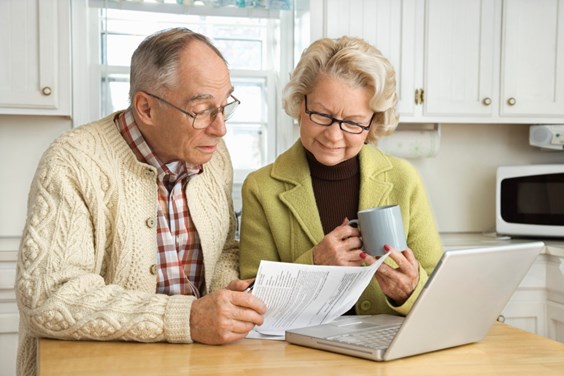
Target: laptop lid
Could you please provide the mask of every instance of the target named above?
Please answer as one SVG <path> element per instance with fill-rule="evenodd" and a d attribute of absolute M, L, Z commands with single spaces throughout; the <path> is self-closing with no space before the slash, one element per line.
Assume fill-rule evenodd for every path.
<path fill-rule="evenodd" d="M 355 325 L 337 325 L 324 324 L 325 328 L 305 328 L 286 331 L 286 338 L 288 342 L 374 360 L 390 360 L 480 341 L 487 333 L 530 268 L 536 257 L 544 247 L 544 243 L 537 241 L 446 251 L 424 287 L 421 293 L 387 350 L 377 351 L 356 346 L 345 346 L 341 343 L 331 344 L 332 340 L 325 338 L 349 330 L 359 333 L 358 327 L 368 328 L 370 322 L 379 321 L 372 317 L 368 317 L 365 323 L 359 323 L 358 319 L 350 318 Z"/>

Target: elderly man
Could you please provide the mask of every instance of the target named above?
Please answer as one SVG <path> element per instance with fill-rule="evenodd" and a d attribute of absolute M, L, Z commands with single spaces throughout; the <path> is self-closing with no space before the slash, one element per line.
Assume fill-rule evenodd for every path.
<path fill-rule="evenodd" d="M 127 341 L 223 344 L 243 338 L 254 326 L 262 324 L 265 305 L 253 295 L 243 292 L 249 282 L 238 280 L 238 244 L 234 239 L 235 221 L 231 200 L 232 168 L 230 159 L 222 138 L 226 132 L 226 122 L 240 102 L 232 95 L 233 88 L 226 62 L 219 51 L 202 35 L 181 27 L 156 33 L 143 41 L 131 57 L 130 108 L 64 134 L 49 147 L 38 166 L 29 197 L 28 216 L 19 253 L 16 282 L 17 299 L 21 317 L 18 374 L 35 374 L 36 337 L 84 340 L 123 340 Z"/>

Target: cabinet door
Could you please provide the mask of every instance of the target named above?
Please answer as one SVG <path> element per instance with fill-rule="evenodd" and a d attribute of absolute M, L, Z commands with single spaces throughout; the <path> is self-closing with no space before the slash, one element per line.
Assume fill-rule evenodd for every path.
<path fill-rule="evenodd" d="M 548 335 L 549 337 L 562 343 L 564 343 L 564 305 L 556 302 L 548 301 L 547 306 Z"/>
<path fill-rule="evenodd" d="M 500 317 L 502 317 L 504 322 L 510 325 L 535 334 L 543 336 L 546 336 L 546 324 L 545 319 L 546 315 L 545 310 L 545 302 L 541 299 L 530 301 L 523 301 L 513 298 L 504 309 Z"/>
<path fill-rule="evenodd" d="M 516 115 L 559 116 L 564 115 L 564 0 L 504 0 L 502 42 L 501 93 L 501 115 Z"/>
<path fill-rule="evenodd" d="M 411 114 L 414 110 L 414 94 L 417 71 L 421 66 L 417 53 L 415 38 L 419 35 L 416 5 L 420 0 L 353 0 L 346 2 L 339 0 L 311 1 L 312 25 L 312 39 L 323 37 L 337 38 L 346 35 L 360 37 L 377 47 L 390 61 L 396 70 L 397 88 L 399 99 L 398 110 L 400 114 L 404 113 Z"/>
<path fill-rule="evenodd" d="M 427 0 L 425 12 L 425 40 L 424 97 L 424 115 L 453 116 L 467 115 L 480 116 L 491 116 L 497 107 L 497 101 L 495 53 L 498 45 L 496 26 L 500 24 L 500 2 L 496 0 Z"/>
<path fill-rule="evenodd" d="M 69 115 L 70 111 L 70 6 L 67 0 L 48 1 L 36 0 L 1 0 L 0 5 L 0 32 L 3 36 L 0 41 L 0 114 L 46 114 Z"/>

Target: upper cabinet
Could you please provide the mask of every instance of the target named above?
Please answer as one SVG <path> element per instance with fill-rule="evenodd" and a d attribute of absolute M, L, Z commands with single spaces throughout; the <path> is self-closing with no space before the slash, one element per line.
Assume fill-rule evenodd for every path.
<path fill-rule="evenodd" d="M 486 0 L 427 0 L 425 4 L 425 16 L 424 81 L 422 86 L 423 98 L 421 102 L 424 116 L 495 116 L 498 100 L 496 94 L 496 54 L 499 49 L 499 36 L 497 30 L 501 14 L 501 2 Z"/>
<path fill-rule="evenodd" d="M 323 36 L 336 37 L 345 34 L 359 36 L 379 47 L 396 68 L 400 98 L 399 112 L 403 122 L 526 123 L 564 123 L 564 0 L 351 0 L 345 8 L 340 0 L 311 0 L 312 22 L 312 40 Z"/>
<path fill-rule="evenodd" d="M 324 37 L 335 38 L 345 35 L 361 37 L 379 49 L 390 61 L 396 70 L 397 84 L 397 89 L 399 97 L 398 110 L 401 114 L 411 114 L 416 110 L 415 95 L 415 82 L 420 80 L 420 68 L 422 64 L 422 37 L 420 31 L 423 25 L 422 10 L 416 7 L 417 0 L 353 0 L 346 2 L 342 0 L 310 0 L 311 18 L 311 41 Z"/>
<path fill-rule="evenodd" d="M 564 116 L 564 0 L 505 0 L 503 4 L 503 24 L 501 39 L 502 52 L 501 63 L 500 115 L 504 116 L 542 114 L 544 116 Z"/>
<path fill-rule="evenodd" d="M 0 5 L 0 32 L 2 36 L 0 40 L 0 108 L 0 114 L 33 115 L 60 115 L 71 116 L 71 72 L 70 49 L 70 1 L 66 0 L 1 0 Z"/>

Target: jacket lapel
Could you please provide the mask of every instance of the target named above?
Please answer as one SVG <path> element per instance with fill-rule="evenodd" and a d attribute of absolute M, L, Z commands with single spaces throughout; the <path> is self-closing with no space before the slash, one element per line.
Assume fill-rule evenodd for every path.
<path fill-rule="evenodd" d="M 279 198 L 288 208 L 295 218 L 298 225 L 313 244 L 316 244 L 322 239 L 324 235 L 322 226 L 315 200 L 311 179 L 304 149 L 299 139 L 293 146 L 280 156 L 274 163 L 272 171 L 272 177 L 285 183 L 285 190 L 279 194 Z"/>
<path fill-rule="evenodd" d="M 359 201 L 359 210 L 385 205 L 387 198 L 393 187 L 392 183 L 386 181 L 386 172 L 392 169 L 392 165 L 389 159 L 383 152 L 372 145 L 365 145 L 361 150 L 359 156 L 360 161 L 361 179 Z"/>
<path fill-rule="evenodd" d="M 324 235 L 322 226 L 315 200 L 310 174 L 304 148 L 299 139 L 292 147 L 278 157 L 274 163 L 271 175 L 275 179 L 284 182 L 286 189 L 279 196 L 280 200 L 286 205 L 295 218 L 298 225 L 314 245 L 320 242 Z M 392 169 L 392 164 L 383 152 L 371 145 L 365 145 L 361 150 L 359 155 L 361 174 L 359 205 L 359 210 L 384 205 L 394 185 L 386 181 L 386 172 Z"/>

